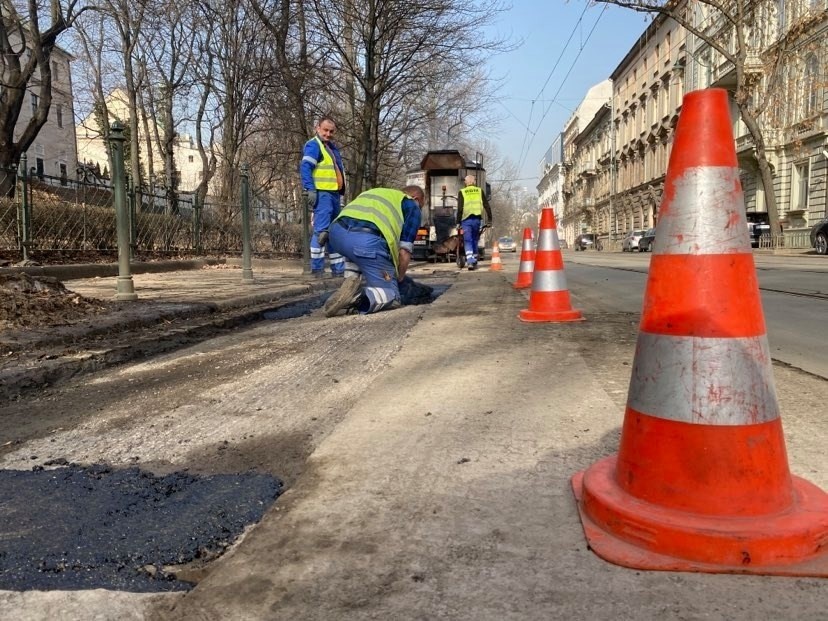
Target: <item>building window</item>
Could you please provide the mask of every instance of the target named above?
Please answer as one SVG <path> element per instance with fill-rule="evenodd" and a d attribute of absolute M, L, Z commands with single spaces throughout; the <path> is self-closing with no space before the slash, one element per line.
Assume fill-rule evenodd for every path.
<path fill-rule="evenodd" d="M 36 114 L 39 102 L 39 96 L 33 93 L 31 95 L 30 93 L 31 107 L 33 117 Z"/>
<path fill-rule="evenodd" d="M 57 82 L 60 80 L 60 76 L 59 67 L 57 63 L 58 62 L 53 62 L 52 65 L 52 78 L 53 82 Z"/>
<path fill-rule="evenodd" d="M 194 157 L 193 155 L 189 155 L 188 157 L 188 161 L 189 163 L 193 163 L 194 161 Z"/>
<path fill-rule="evenodd" d="M 56 108 L 56 116 L 57 126 L 60 128 L 64 127 L 63 126 L 63 116 L 62 105 L 57 103 Z"/>
<path fill-rule="evenodd" d="M 68 175 L 67 166 L 64 162 L 59 164 L 60 181 L 61 185 L 66 186 L 68 183 Z"/>
<path fill-rule="evenodd" d="M 36 159 L 36 164 L 35 169 L 36 175 L 42 179 L 44 175 L 44 160 L 38 156 Z"/>
<path fill-rule="evenodd" d="M 793 168 L 791 210 L 807 210 L 808 206 L 810 181 L 809 177 L 810 167 L 808 160 L 806 162 L 795 164 Z"/>
<path fill-rule="evenodd" d="M 784 34 L 786 27 L 786 0 L 778 0 L 777 6 L 778 8 L 777 18 L 778 32 L 780 36 Z"/>
<path fill-rule="evenodd" d="M 805 61 L 805 68 L 803 80 L 803 84 L 805 91 L 804 108 L 803 112 L 806 120 L 821 111 L 818 108 L 818 92 L 820 86 L 818 76 L 818 57 L 814 54 L 810 54 Z"/>

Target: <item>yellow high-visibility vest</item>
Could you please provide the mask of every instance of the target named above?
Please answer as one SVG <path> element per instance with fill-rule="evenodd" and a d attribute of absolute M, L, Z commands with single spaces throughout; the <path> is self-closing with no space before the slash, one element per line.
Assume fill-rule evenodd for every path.
<path fill-rule="evenodd" d="M 317 190 L 330 191 L 335 191 L 339 189 L 336 171 L 335 162 L 322 141 L 316 135 L 314 138 L 319 146 L 322 158 L 313 169 L 312 174 L 314 185 Z"/>
<path fill-rule="evenodd" d="M 483 211 L 483 197 L 481 188 L 471 185 L 460 190 L 460 192 L 463 196 L 463 219 L 470 216 L 476 215 L 482 217 Z"/>
<path fill-rule="evenodd" d="M 348 217 L 370 222 L 377 226 L 388 245 L 395 268 L 398 274 L 399 241 L 402 230 L 404 219 L 401 205 L 406 196 L 402 191 L 385 188 L 376 188 L 363 192 L 344 207 L 337 218 Z"/>

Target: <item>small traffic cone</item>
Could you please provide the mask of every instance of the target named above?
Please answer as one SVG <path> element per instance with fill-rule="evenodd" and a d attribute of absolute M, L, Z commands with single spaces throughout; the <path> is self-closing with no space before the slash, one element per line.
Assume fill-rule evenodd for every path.
<path fill-rule="evenodd" d="M 526 322 L 563 322 L 580 321 L 584 319 L 580 311 L 572 308 L 563 268 L 563 263 L 553 210 L 551 207 L 543 207 L 541 217 L 537 249 L 535 254 L 530 296 L 528 309 L 520 311 L 519 318 Z"/>
<path fill-rule="evenodd" d="M 828 577 L 828 493 L 790 473 L 772 374 L 771 359 L 746 220 L 726 90 L 708 89 L 685 95 L 673 145 L 650 267 L 618 455 L 600 460 L 571 480 L 589 545 L 601 558 L 617 564 L 640 569 Z"/>
<path fill-rule="evenodd" d="M 493 244 L 493 251 L 489 269 L 489 271 L 501 271 L 503 268 L 500 255 L 499 246 L 496 240 Z"/>
<path fill-rule="evenodd" d="M 532 275 L 534 270 L 535 252 L 533 245 L 532 232 L 530 228 L 524 228 L 523 239 L 519 270 L 517 278 L 513 286 L 516 289 L 523 289 L 531 286 L 532 282 Z"/>

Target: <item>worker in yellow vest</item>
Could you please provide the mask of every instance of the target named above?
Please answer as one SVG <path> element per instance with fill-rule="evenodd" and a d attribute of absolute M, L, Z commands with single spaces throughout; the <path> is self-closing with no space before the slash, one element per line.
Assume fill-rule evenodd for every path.
<path fill-rule="evenodd" d="M 458 205 L 457 220 L 458 228 L 462 229 L 467 268 L 471 271 L 476 270 L 478 259 L 478 246 L 483 220 L 483 213 L 485 209 L 488 225 L 492 224 L 492 212 L 487 197 L 480 187 L 475 184 L 475 176 L 467 175 L 464 180 L 466 185 L 459 193 L 457 200 Z"/>
<path fill-rule="evenodd" d="M 426 298 L 431 292 L 430 288 L 415 283 L 405 275 L 413 252 L 413 245 L 421 220 L 421 208 L 424 203 L 424 192 L 419 186 L 409 185 L 400 190 L 380 187 L 365 191 L 345 206 L 331 227 L 330 235 L 333 248 L 345 257 L 345 279 L 339 290 L 326 301 L 324 308 L 326 316 L 331 317 L 343 310 L 366 314 L 395 308 L 412 302 L 412 297 L 424 292 Z"/>
<path fill-rule="evenodd" d="M 310 240 L 311 272 L 316 277 L 322 277 L 324 272 L 324 258 L 329 234 L 328 230 L 331 223 L 341 211 L 341 196 L 345 193 L 344 169 L 339 151 L 333 141 L 336 128 L 335 122 L 329 116 L 323 116 L 315 126 L 315 136 L 306 142 L 299 168 L 305 199 L 313 216 L 313 233 Z M 342 277 L 344 273 L 344 258 L 328 248 L 331 271 L 333 276 Z"/>

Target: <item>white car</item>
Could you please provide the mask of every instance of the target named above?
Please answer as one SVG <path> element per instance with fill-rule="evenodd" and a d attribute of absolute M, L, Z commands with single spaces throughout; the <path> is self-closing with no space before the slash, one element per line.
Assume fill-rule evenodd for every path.
<path fill-rule="evenodd" d="M 498 238 L 498 246 L 500 251 L 505 252 L 516 252 L 517 245 L 515 241 L 512 237 L 508 236 Z"/>
<path fill-rule="evenodd" d="M 631 252 L 638 249 L 640 239 L 645 235 L 646 231 L 642 230 L 634 230 L 627 234 L 622 241 L 622 251 L 627 252 Z"/>

